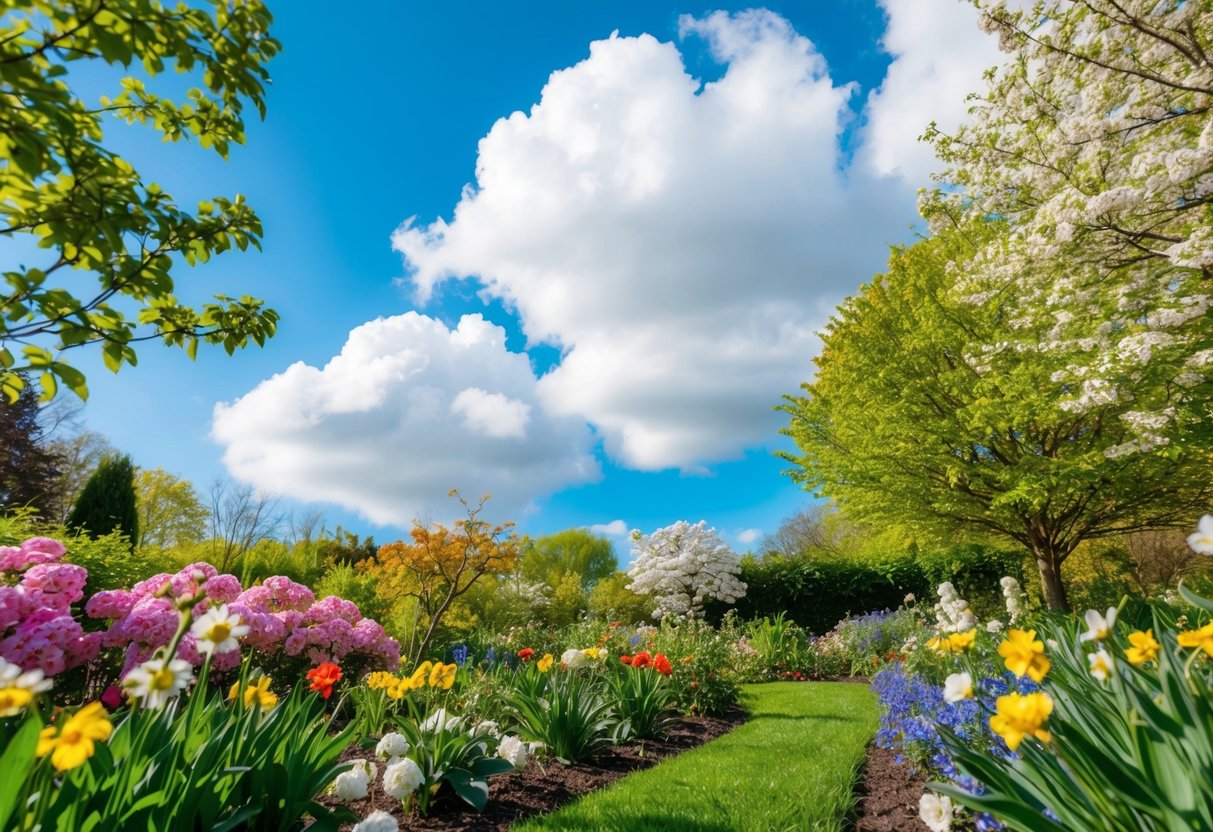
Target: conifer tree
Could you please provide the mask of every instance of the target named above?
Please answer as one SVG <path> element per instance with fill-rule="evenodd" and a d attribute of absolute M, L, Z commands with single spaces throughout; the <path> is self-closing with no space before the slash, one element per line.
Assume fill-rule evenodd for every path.
<path fill-rule="evenodd" d="M 130 539 L 132 548 L 138 539 L 138 515 L 133 466 L 128 455 L 117 455 L 105 457 L 86 484 L 67 521 L 67 527 L 96 538 L 117 530 Z"/>

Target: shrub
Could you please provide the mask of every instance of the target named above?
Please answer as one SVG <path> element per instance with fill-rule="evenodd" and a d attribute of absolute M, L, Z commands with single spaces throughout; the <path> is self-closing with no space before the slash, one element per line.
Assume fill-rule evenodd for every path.
<path fill-rule="evenodd" d="M 523 685 L 507 696 L 508 709 L 519 727 L 519 733 L 526 739 L 542 743 L 546 753 L 565 763 L 579 762 L 588 759 L 613 742 L 619 731 L 620 719 L 605 691 L 600 676 L 573 670 L 553 669 L 549 678 L 536 685 Z M 535 674 L 541 673 L 537 667 L 526 672 Z"/>

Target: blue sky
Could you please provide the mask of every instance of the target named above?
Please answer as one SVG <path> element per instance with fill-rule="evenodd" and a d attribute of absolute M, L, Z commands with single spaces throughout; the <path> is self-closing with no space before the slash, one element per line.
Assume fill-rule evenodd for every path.
<path fill-rule="evenodd" d="M 495 493 L 493 505 L 531 535 L 593 524 L 650 531 L 680 519 L 709 521 L 740 551 L 808 499 L 782 472 L 780 418 L 770 408 L 811 374 L 817 331 L 835 304 L 883 265 L 888 245 L 912 238 L 915 193 L 935 164 L 916 138 L 931 119 L 954 124 L 996 53 L 957 0 L 850 0 L 780 4 L 477 2 L 446 4 L 363 2 L 336 21 L 331 3 L 272 2 L 283 52 L 273 63 L 267 115 L 226 163 L 188 145 L 164 145 L 144 131 L 113 125 L 109 135 L 141 172 L 186 204 L 215 195 L 245 194 L 265 223 L 264 252 L 232 253 L 177 275 L 179 294 L 198 301 L 216 292 L 260 296 L 283 315 L 279 333 L 265 349 L 201 352 L 194 363 L 178 352 L 145 346 L 138 366 L 112 376 L 94 355 L 76 355 L 93 391 L 82 420 L 143 466 L 166 468 L 204 488 L 224 471 L 283 497 L 285 508 L 314 504 L 324 510 L 326 523 L 393 539 L 415 518 L 449 518 L 448 488 Z M 107 77 L 75 77 L 82 89 L 103 89 Z"/>

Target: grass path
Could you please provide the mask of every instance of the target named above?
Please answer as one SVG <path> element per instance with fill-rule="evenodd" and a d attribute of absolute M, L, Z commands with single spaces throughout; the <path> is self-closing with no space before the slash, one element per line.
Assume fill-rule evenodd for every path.
<path fill-rule="evenodd" d="M 877 724 L 876 697 L 865 687 L 857 684 L 823 682 L 819 683 L 777 683 L 745 686 L 745 702 L 752 719 L 723 737 L 622 780 L 608 789 L 586 796 L 556 812 L 512 827 L 512 832 L 776 832 L 841 831 L 852 802 L 853 783 Z"/>

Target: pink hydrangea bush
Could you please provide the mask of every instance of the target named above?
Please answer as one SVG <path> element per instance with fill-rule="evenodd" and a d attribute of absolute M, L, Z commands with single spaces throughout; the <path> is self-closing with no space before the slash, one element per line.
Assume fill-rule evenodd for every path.
<path fill-rule="evenodd" d="M 28 671 L 38 669 L 49 677 L 96 659 L 102 644 L 102 634 L 86 633 L 72 614 L 72 606 L 82 598 L 87 572 L 83 567 L 60 562 L 66 551 L 61 543 L 49 538 L 29 538 L 17 547 L 0 547 L 0 657 Z"/>
<path fill-rule="evenodd" d="M 251 628 L 241 650 L 215 654 L 211 663 L 218 672 L 238 667 L 244 649 L 252 649 L 258 662 L 269 668 L 296 658 L 313 666 L 328 661 L 364 669 L 396 670 L 400 659 L 398 642 L 388 636 L 380 624 L 362 616 L 355 603 L 333 596 L 317 601 L 309 588 L 280 576 L 270 577 L 261 584 L 244 590 L 236 576 L 219 573 L 213 565 L 203 562 L 188 565 L 174 574 L 159 573 L 129 589 L 97 592 L 84 608 L 88 617 L 112 620 L 103 637 L 104 646 L 126 650 L 122 675 L 171 640 L 177 625 L 176 605 L 182 598 L 204 595 L 192 612 L 196 618 L 212 604 L 224 604 Z M 199 666 L 204 659 L 191 634 L 185 635 L 178 652 L 181 657 Z"/>
<path fill-rule="evenodd" d="M 121 677 L 172 640 L 179 624 L 178 603 L 199 597 L 191 612 L 196 619 L 212 605 L 227 604 L 251 629 L 238 650 L 215 654 L 211 664 L 216 671 L 234 670 L 251 650 L 254 661 L 272 673 L 284 663 L 313 666 L 329 661 L 341 664 L 351 673 L 367 670 L 397 670 L 400 660 L 399 647 L 378 622 L 362 616 L 355 603 L 333 596 L 317 600 L 310 589 L 278 575 L 245 590 L 236 576 L 220 573 L 211 563 L 195 562 L 173 573 L 158 573 L 126 589 L 103 590 L 90 597 L 82 610 L 96 632 L 86 632 L 72 608 L 83 599 L 87 569 L 60 561 L 66 553 L 63 543 L 47 538 L 31 538 L 17 547 L 0 547 L 0 657 L 27 670 L 40 669 L 49 677 L 94 661 L 104 649 L 111 669 L 121 664 Z M 204 661 L 192 635 L 185 634 L 177 655 L 198 666 Z"/>

